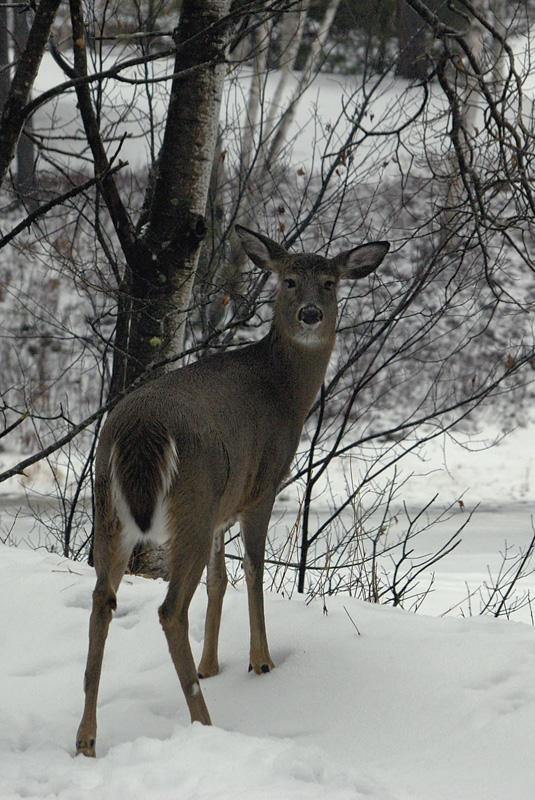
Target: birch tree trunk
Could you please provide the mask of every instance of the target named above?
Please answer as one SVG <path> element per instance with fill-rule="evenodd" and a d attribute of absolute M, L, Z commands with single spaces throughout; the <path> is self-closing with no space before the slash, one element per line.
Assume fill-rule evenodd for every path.
<path fill-rule="evenodd" d="M 8 34 L 8 10 L 5 4 L 0 4 L 0 112 L 3 107 L 8 96 L 10 83 L 9 76 L 9 68 L 10 60 Z"/>
<path fill-rule="evenodd" d="M 123 312 L 129 320 L 121 325 L 124 341 L 116 341 L 117 364 L 123 369 L 123 353 L 127 351 L 126 368 L 123 373 L 127 387 L 149 368 L 161 361 L 168 362 L 162 369 L 174 368 L 183 350 L 184 335 L 201 245 L 206 232 L 205 214 L 216 143 L 224 76 L 225 23 L 230 7 L 230 0 L 184 0 L 179 24 L 175 33 L 176 55 L 164 137 L 145 205 L 147 214 L 134 256 L 129 261 L 123 296 Z M 132 564 L 136 572 L 152 576 L 167 577 L 165 547 L 158 547 L 135 553 Z"/>
<path fill-rule="evenodd" d="M 495 94 L 498 95 L 502 88 L 506 69 L 503 44 L 500 42 L 498 37 L 493 37 L 490 46 L 492 61 L 492 68 Z M 489 20 L 492 25 L 504 38 L 507 32 L 507 27 L 505 23 L 507 16 L 506 0 L 489 0 Z"/>
<path fill-rule="evenodd" d="M 304 26 L 310 4 L 309 0 L 304 0 L 299 10 L 286 13 L 281 32 L 281 55 L 279 59 L 279 77 L 275 91 L 271 100 L 270 106 L 265 125 L 268 135 L 273 132 L 279 122 L 284 110 L 284 95 L 292 78 L 296 60 L 304 31 Z M 300 74 L 305 78 L 306 69 Z M 337 7 L 339 0 L 334 0 Z"/>
<path fill-rule="evenodd" d="M 159 362 L 178 359 L 183 349 L 184 334 L 200 247 L 206 231 L 205 212 L 217 137 L 217 131 L 224 76 L 224 50 L 227 30 L 225 22 L 230 8 L 230 0 L 184 0 L 179 23 L 174 35 L 176 54 L 165 132 L 153 179 L 152 199 L 148 205 L 148 214 L 133 262 L 129 263 L 130 279 L 127 289 L 131 299 L 127 349 L 129 357 L 125 383 L 129 384 L 149 367 Z"/>
<path fill-rule="evenodd" d="M 447 182 L 447 189 L 443 227 L 443 236 L 448 242 L 448 249 L 453 250 L 457 245 L 457 229 L 462 225 L 460 213 L 465 206 L 467 188 L 464 180 L 465 164 L 475 169 L 477 156 L 475 142 L 478 130 L 478 118 L 481 114 L 482 99 L 477 77 L 473 72 L 464 55 L 460 54 L 456 74 L 456 93 L 454 103 L 451 103 L 452 123 L 452 134 L 455 138 L 455 146 L 450 155 L 450 176 Z M 482 64 L 482 56 L 484 48 L 484 31 L 476 19 L 471 16 L 469 26 L 465 34 L 465 39 L 471 54 L 478 64 Z M 482 5 L 481 1 L 473 6 Z"/>
<path fill-rule="evenodd" d="M 287 138 L 289 129 L 295 117 L 299 101 L 310 84 L 313 75 L 319 71 L 318 65 L 341 0 L 330 0 L 325 10 L 324 16 L 317 33 L 311 44 L 307 58 L 296 85 L 284 111 L 280 114 L 275 133 L 269 147 L 269 151 L 265 159 L 264 170 L 268 170 L 278 156 Z M 298 45 L 302 37 L 304 19 L 300 19 L 296 28 L 295 37 L 297 44 L 295 48 L 294 61 L 297 54 Z M 285 67 L 282 72 L 281 81 L 288 78 L 290 69 Z M 275 102 L 271 108 L 276 111 Z"/>

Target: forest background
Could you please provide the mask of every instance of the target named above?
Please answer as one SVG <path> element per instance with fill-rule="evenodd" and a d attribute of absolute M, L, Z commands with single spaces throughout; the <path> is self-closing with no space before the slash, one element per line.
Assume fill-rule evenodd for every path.
<path fill-rule="evenodd" d="M 3 481 L 9 492 L 45 474 L 48 497 L 27 497 L 48 547 L 77 560 L 90 556 L 92 463 L 102 416 L 125 392 L 154 375 L 215 350 L 238 345 L 262 335 L 269 320 L 272 283 L 248 265 L 232 234 L 236 222 L 258 229 L 292 247 L 327 253 L 375 237 L 394 244 L 387 264 L 356 298 L 348 288 L 341 302 L 339 343 L 323 390 L 308 419 L 303 443 L 283 492 L 294 493 L 296 512 L 287 537 L 276 537 L 270 564 L 284 575 L 281 587 L 297 585 L 300 591 L 351 591 L 369 599 L 404 604 L 422 565 L 411 561 L 409 542 L 464 502 L 460 497 L 443 507 L 432 497 L 397 525 L 404 498 L 403 460 L 436 438 L 472 435 L 486 415 L 500 418 L 497 436 L 528 423 L 533 397 L 533 114 L 530 37 L 532 9 L 528 2 L 348 2 L 270 2 L 92 3 L 43 1 L 39 5 L 2 5 L 0 159 L 3 213 L 0 259 Z M 454 547 L 471 513 L 424 562 L 427 570 Z M 162 572 L 161 563 L 141 558 L 132 568 Z M 231 530 L 229 560 L 240 558 L 239 540 Z M 3 540 L 14 541 L 12 519 L 3 520 Z M 329 511 L 320 521 L 312 512 L 321 499 Z M 385 574 L 379 559 L 394 552 L 393 565 Z M 322 110 L 320 95 L 325 86 L 330 101 Z"/>

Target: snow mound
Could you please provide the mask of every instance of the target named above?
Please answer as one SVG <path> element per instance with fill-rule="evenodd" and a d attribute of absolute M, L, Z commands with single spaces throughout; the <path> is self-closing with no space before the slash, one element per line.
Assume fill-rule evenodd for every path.
<path fill-rule="evenodd" d="M 535 716 L 535 631 L 530 626 L 491 619 L 437 619 L 341 598 L 328 599 L 326 615 L 320 602 L 305 603 L 268 594 L 266 600 L 268 626 L 276 670 L 262 677 L 247 673 L 247 601 L 242 589 L 229 588 L 223 615 L 220 675 L 202 684 L 215 727 L 190 726 L 185 705 L 157 619 L 157 608 L 165 593 L 165 584 L 126 576 L 119 592 L 119 608 L 110 630 L 101 685 L 96 761 L 73 757 L 74 737 L 82 705 L 82 676 L 86 652 L 88 614 L 94 577 L 91 569 L 42 552 L 2 547 L 3 578 L 0 588 L 4 645 L 0 676 L 2 714 L 0 718 L 0 797 L 4 800 L 19 798 L 166 800 L 172 798 L 301 800 L 327 797 L 331 800 L 448 800 L 531 799 L 535 777 L 531 740 Z M 191 639 L 196 658 L 200 655 L 205 597 L 201 586 L 191 607 Z"/>

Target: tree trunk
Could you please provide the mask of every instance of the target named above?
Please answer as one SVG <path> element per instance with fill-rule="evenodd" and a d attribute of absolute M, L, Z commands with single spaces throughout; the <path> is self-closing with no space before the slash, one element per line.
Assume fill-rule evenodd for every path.
<path fill-rule="evenodd" d="M 457 57 L 459 69 L 449 79 L 451 85 L 455 85 L 455 103 L 451 103 L 452 122 L 451 129 L 454 146 L 450 155 L 450 174 L 447 183 L 445 210 L 443 222 L 443 237 L 447 242 L 448 249 L 453 252 L 459 245 L 458 232 L 462 233 L 467 195 L 468 183 L 464 183 L 467 173 L 478 166 L 477 131 L 483 125 L 482 112 L 484 105 L 476 73 L 475 75 L 464 53 L 460 52 Z M 470 25 L 463 36 L 476 63 L 481 63 L 484 49 L 484 30 L 475 18 L 471 16 Z M 484 11 L 482 0 L 476 0 L 474 6 L 477 11 Z"/>
<path fill-rule="evenodd" d="M 179 24 L 175 33 L 176 57 L 165 131 L 162 146 L 145 203 L 146 220 L 136 257 L 129 260 L 125 286 L 128 297 L 123 292 L 122 299 L 129 324 L 123 324 L 124 341 L 116 341 L 117 365 L 128 386 L 161 361 L 168 362 L 161 370 L 175 365 L 182 352 L 186 321 L 190 306 L 200 247 L 206 232 L 205 214 L 216 143 L 224 76 L 223 56 L 226 34 L 225 20 L 230 7 L 230 0 L 184 0 Z M 134 571 L 152 576 L 166 577 L 166 550 L 161 547 L 135 552 L 130 566 Z"/>
<path fill-rule="evenodd" d="M 398 0 L 398 50 L 397 73 L 400 77 L 419 80 L 425 78 L 427 71 L 427 67 L 425 55 L 426 45 L 425 25 L 419 15 L 408 5 L 407 0 Z"/>
<path fill-rule="evenodd" d="M 19 60 L 2 112 L 0 123 L 0 184 L 3 182 L 16 149 L 16 145 L 25 122 L 25 110 L 31 91 L 60 1 L 61 0 L 41 0 L 37 8 L 24 51 Z"/>
<path fill-rule="evenodd" d="M 299 102 L 305 90 L 310 84 L 312 75 L 319 70 L 322 53 L 337 12 L 340 0 L 329 0 L 322 20 L 318 30 L 311 44 L 305 64 L 295 87 L 284 111 L 280 116 L 275 126 L 270 125 L 269 120 L 267 127 L 270 132 L 274 126 L 275 130 L 265 161 L 264 169 L 270 169 L 278 157 L 287 137 L 289 129 L 295 117 Z M 303 21 L 301 21 L 295 32 L 296 37 L 302 38 Z M 271 112 L 276 111 L 275 101 L 272 105 Z M 281 79 L 285 77 L 283 69 Z"/>
<path fill-rule="evenodd" d="M 190 305 L 200 246 L 206 231 L 205 214 L 211 173 L 217 138 L 217 131 L 224 76 L 223 54 L 226 35 L 226 22 L 231 0 L 185 0 L 175 35 L 176 55 L 165 133 L 155 172 L 153 195 L 148 208 L 148 219 L 135 263 L 129 263 L 131 276 L 129 289 L 132 302 L 127 348 L 129 356 L 126 382 L 130 383 L 159 361 L 177 361 L 183 349 L 185 325 Z"/>
<path fill-rule="evenodd" d="M 16 192 L 24 199 L 32 210 L 36 207 L 36 201 L 34 197 L 35 187 L 35 146 L 29 135 L 31 131 L 31 121 L 27 120 L 17 144 L 17 165 L 15 181 Z M 27 44 L 29 31 L 28 16 L 29 10 L 16 9 L 14 16 L 14 37 L 16 52 L 16 59 L 19 59 Z"/>
<path fill-rule="evenodd" d="M 8 95 L 10 83 L 9 68 L 10 61 L 8 33 L 8 10 L 6 4 L 0 4 L 0 112 L 4 105 Z"/>

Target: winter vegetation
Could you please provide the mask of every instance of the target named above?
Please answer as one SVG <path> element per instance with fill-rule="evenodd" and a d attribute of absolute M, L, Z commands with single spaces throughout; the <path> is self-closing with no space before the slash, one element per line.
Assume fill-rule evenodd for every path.
<path fill-rule="evenodd" d="M 3 647 L 0 797 L 183 797 L 347 798 L 528 798 L 533 784 L 528 744 L 533 723 L 533 589 L 532 460 L 533 420 L 534 85 L 531 41 L 533 10 L 529 0 L 387 0 L 269 0 L 104 3 L 43 0 L 34 7 L 0 6 L 0 205 L 0 357 L 2 362 L 0 464 Z M 202 683 L 215 727 L 191 726 L 156 617 L 166 578 L 163 550 L 136 551 L 122 585 L 104 667 L 97 762 L 72 759 L 94 578 L 91 563 L 94 458 L 101 424 L 119 399 L 146 381 L 197 359 L 259 340 L 270 325 L 276 277 L 253 266 L 235 235 L 236 224 L 259 231 L 290 249 L 328 256 L 370 240 L 389 240 L 392 249 L 379 270 L 364 281 L 341 284 L 337 343 L 320 393 L 308 415 L 298 452 L 276 499 L 266 553 L 265 594 L 274 670 L 269 676 L 247 676 L 247 617 L 239 527 L 225 532 L 229 589 L 223 616 L 220 675 Z M 190 638 L 197 661 L 202 648 L 205 591 L 201 586 L 190 610 Z"/>

